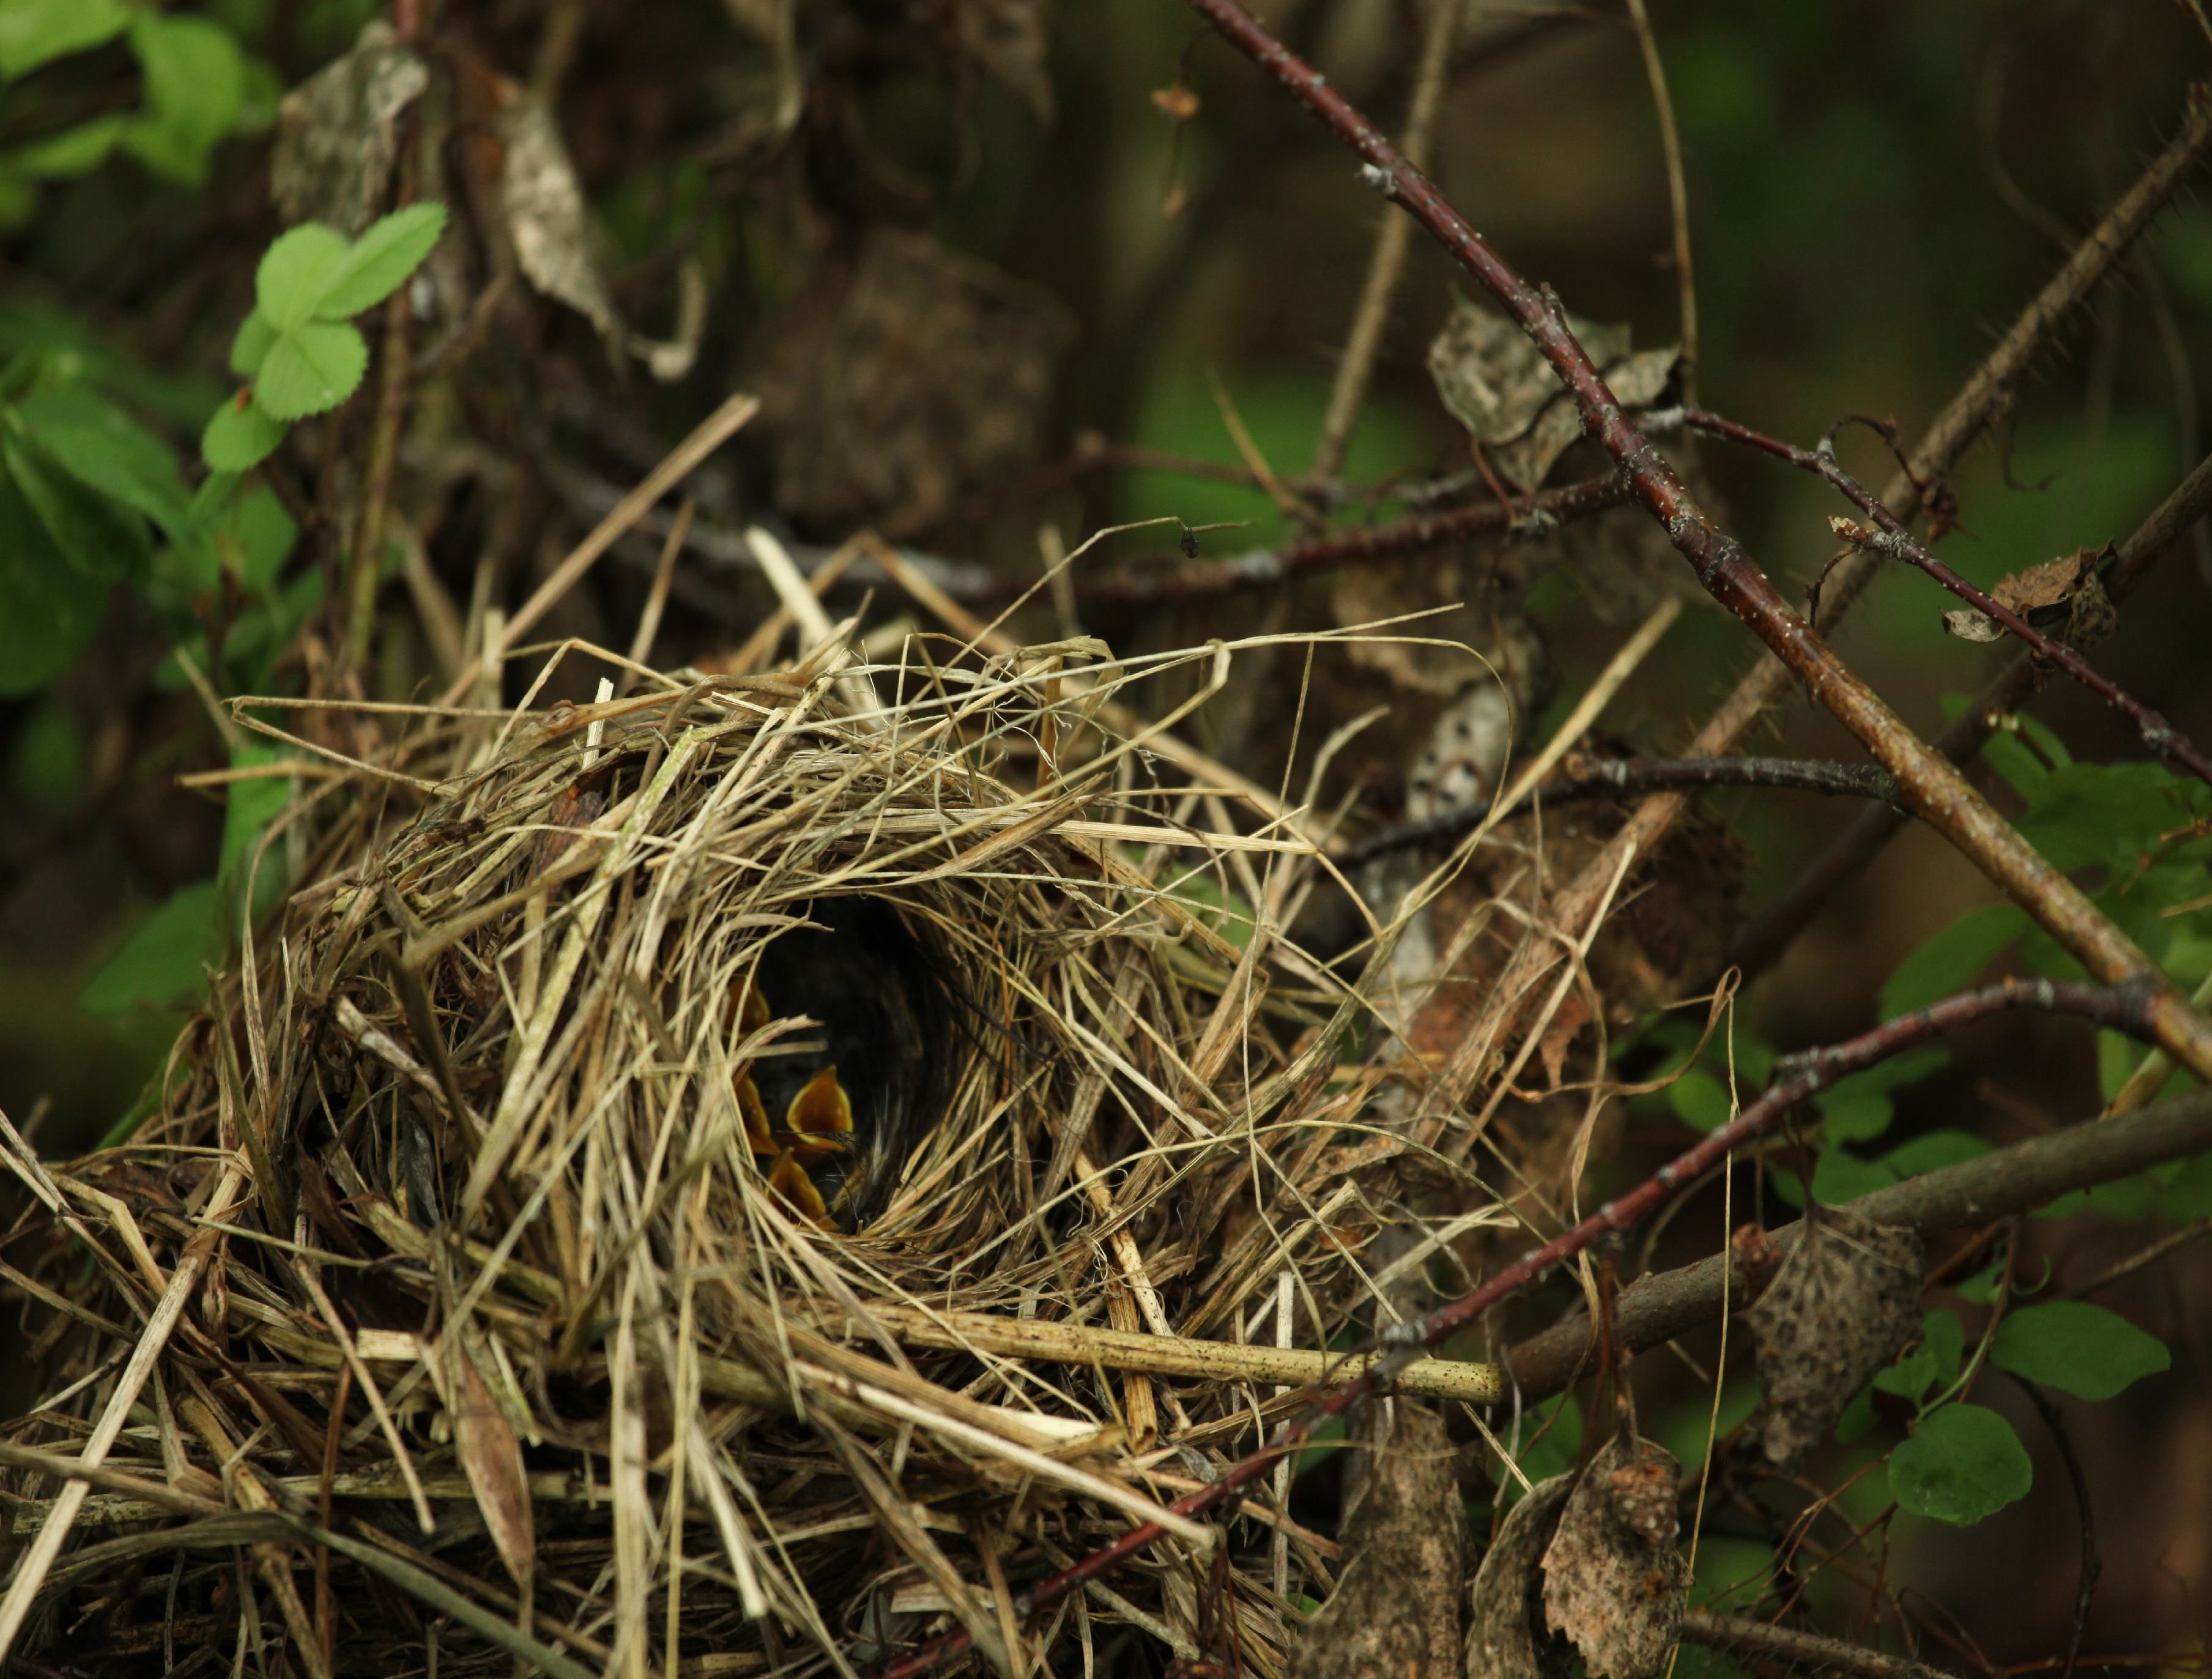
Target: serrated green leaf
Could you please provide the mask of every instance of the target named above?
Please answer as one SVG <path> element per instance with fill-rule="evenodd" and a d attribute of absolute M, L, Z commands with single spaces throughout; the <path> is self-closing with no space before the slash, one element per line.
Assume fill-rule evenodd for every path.
<path fill-rule="evenodd" d="M 1991 903 L 1971 909 L 1922 944 L 1897 967 L 1881 991 L 1878 1011 L 1886 1020 L 1913 1011 L 1965 988 L 2028 925 L 2024 911 L 2011 903 Z"/>
<path fill-rule="evenodd" d="M 1893 1451 L 1888 1469 L 1889 1485 L 1899 1506 L 1909 1512 L 1954 1525 L 1972 1525 L 2028 1493 L 2033 1485 L 2033 1464 L 2008 1423 L 1996 1412 L 1966 1402 L 1942 1406 L 1921 1420 L 1914 1433 Z"/>
<path fill-rule="evenodd" d="M 11 477 L 0 472 L 0 697 L 12 697 L 36 691 L 71 668 L 93 637 L 105 608 L 108 585 L 65 563 Z"/>
<path fill-rule="evenodd" d="M 269 350 L 255 383 L 255 405 L 277 420 L 292 421 L 332 409 L 356 390 L 366 370 L 368 350 L 360 332 L 349 325 L 313 321 L 283 330 Z"/>
<path fill-rule="evenodd" d="M 151 544 L 143 520 L 75 478 L 23 429 L 12 427 L 0 442 L 0 456 L 21 496 L 39 519 L 55 550 L 67 564 L 101 583 L 143 578 L 151 557 Z"/>
<path fill-rule="evenodd" d="M 2052 770 L 2027 744 L 2008 731 L 2000 729 L 1984 745 L 1983 758 L 2008 786 L 2023 800 L 2032 803 L 2044 796 L 2048 789 Z"/>
<path fill-rule="evenodd" d="M 33 390 L 17 406 L 16 412 L 54 461 L 83 484 L 139 514 L 173 537 L 188 521 L 189 502 L 170 447 L 87 385 L 75 384 Z"/>
<path fill-rule="evenodd" d="M 1929 1132 L 1899 1147 L 1882 1157 L 1882 1164 L 1901 1179 L 1972 1159 L 1990 1152 L 1990 1145 L 1980 1138 L 1958 1129 L 1944 1128 Z"/>
<path fill-rule="evenodd" d="M 229 352 L 228 365 L 234 374 L 250 380 L 258 374 L 269 350 L 277 338 L 277 330 L 258 307 L 248 314 L 235 335 Z"/>
<path fill-rule="evenodd" d="M 204 182 L 210 153 L 236 121 L 244 97 L 246 83 L 244 58 L 230 33 L 209 19 L 144 10 L 134 16 L 131 29 L 131 44 L 144 71 L 148 109 L 125 137 L 126 145 L 150 171 L 183 185 L 197 186 Z"/>
<path fill-rule="evenodd" d="M 94 47 L 123 33 L 131 20 L 131 9 L 115 0 L 14 0 L 0 6 L 0 76 L 15 78 L 52 60 Z"/>
<path fill-rule="evenodd" d="M 280 334 L 310 320 L 332 276 L 351 248 L 338 231 L 319 222 L 307 222 L 287 232 L 272 243 L 256 270 L 256 295 L 258 309 Z"/>
<path fill-rule="evenodd" d="M 342 321 L 380 302 L 398 288 L 434 247 L 446 223 L 446 206 L 434 201 L 409 205 L 380 219 L 361 234 L 332 275 L 315 311 L 319 319 Z"/>
<path fill-rule="evenodd" d="M 202 963 L 211 952 L 211 934 L 218 897 L 217 883 L 210 879 L 183 889 L 173 895 L 93 977 L 81 997 L 82 1006 L 93 1013 L 120 1013 L 139 1006 L 183 1003 L 197 998 L 205 985 Z"/>
<path fill-rule="evenodd" d="M 2168 830 L 2189 821 L 2190 810 L 2174 776 L 2160 765 L 2145 763 L 2101 764 L 2075 763 L 2052 773 L 2047 793 L 2018 822 L 2019 828 L 2055 867 L 2067 871 L 2098 864 L 2118 870 L 2128 869 Z"/>
<path fill-rule="evenodd" d="M 1999 1325 L 1989 1354 L 1993 1363 L 2012 1373 L 2085 1399 L 2098 1400 L 2112 1397 L 2142 1377 L 2168 1370 L 2172 1360 L 2166 1345 L 2115 1313 L 2085 1301 L 2056 1301 L 2008 1311 Z"/>
<path fill-rule="evenodd" d="M 203 435 L 203 453 L 209 465 L 220 474 L 243 473 L 268 457 L 282 442 L 289 427 L 269 415 L 257 400 L 225 401 L 208 423 Z"/>

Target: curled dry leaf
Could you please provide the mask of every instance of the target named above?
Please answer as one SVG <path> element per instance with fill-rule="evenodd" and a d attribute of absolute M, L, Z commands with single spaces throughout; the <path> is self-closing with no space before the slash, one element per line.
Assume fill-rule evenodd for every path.
<path fill-rule="evenodd" d="M 578 311 L 611 342 L 619 342 L 625 332 L 592 253 L 584 195 L 552 112 L 538 99 L 525 94 L 506 108 L 499 125 L 506 152 L 501 182 L 502 207 L 522 271 L 537 290 Z"/>
<path fill-rule="evenodd" d="M 893 531 L 913 530 L 952 511 L 963 496 L 1001 483 L 1033 463 L 1044 431 L 1055 362 L 1073 336 L 1071 318 L 1052 297 L 921 234 L 880 228 L 870 234 L 848 280 L 811 287 L 766 334 L 773 347 L 762 376 L 763 421 L 775 459 L 778 507 L 797 518 L 834 529 L 873 520 Z"/>
<path fill-rule="evenodd" d="M 516 1584 L 527 1585 L 534 1572 L 536 1555 L 532 1500 L 517 1436 L 460 1335 L 448 1335 L 445 1366 L 447 1407 L 453 1420 L 455 1450 L 501 1559 Z"/>
<path fill-rule="evenodd" d="M 1597 1454 L 1566 1500 L 1542 1564 L 1546 1626 L 1572 1641 L 1593 1679 L 1647 1679 L 1663 1667 L 1676 1642 L 1688 1579 L 1688 1569 L 1676 1545 L 1678 1467 L 1669 1453 L 1655 1445 L 1623 1432 Z"/>
<path fill-rule="evenodd" d="M 1917 1333 L 1921 1322 L 1919 1299 L 1924 1258 L 1921 1240 L 1912 1231 L 1874 1224 L 1839 1208 L 1821 1208 L 1771 1284 L 1747 1313 L 1756 1340 L 1758 1368 L 1768 1402 L 1761 1434 L 1767 1460 L 1786 1470 L 1827 1436 L 1850 1401 Z"/>
<path fill-rule="evenodd" d="M 1455 299 L 1451 316 L 1429 348 L 1429 367 L 1442 401 L 1484 448 L 1496 471 L 1525 491 L 1540 485 L 1559 458 L 1582 434 L 1581 418 L 1564 385 L 1523 331 L 1496 307 L 1462 297 Z M 1589 322 L 1568 311 L 1565 321 L 1590 354 L 1619 400 L 1631 411 L 1658 403 L 1676 377 L 1681 357 L 1679 345 L 1633 352 L 1628 326 Z"/>
<path fill-rule="evenodd" d="M 379 21 L 364 27 L 353 49 L 288 94 L 280 105 L 270 177 L 272 194 L 288 222 L 322 221 L 349 236 L 358 235 L 383 209 L 398 152 L 398 119 L 428 88 L 428 70 L 414 52 L 400 44 L 389 25 Z"/>
<path fill-rule="evenodd" d="M 1470 1585 L 1468 1624 L 1463 1651 L 1464 1679 L 1563 1679 L 1571 1668 L 1573 1652 L 1565 1640 L 1540 1627 L 1541 1560 L 1553 1539 L 1572 1485 L 1572 1475 L 1561 1475 L 1537 1483 L 1507 1514 Z"/>
<path fill-rule="evenodd" d="M 782 142 L 795 129 L 803 107 L 805 89 L 795 34 L 796 0 L 724 0 L 734 22 L 763 49 L 756 61 L 732 66 L 730 93 L 735 111 L 732 131 L 723 137 L 722 149 L 738 160 L 769 149 Z"/>
<path fill-rule="evenodd" d="M 1462 1657 L 1458 1598 L 1464 1573 L 1465 1524 L 1454 1467 L 1454 1450 L 1438 1414 L 1401 1399 L 1392 1403 L 1393 1421 L 1387 1437 L 1379 1443 L 1342 1536 L 1347 1563 L 1335 1591 L 1290 1652 L 1290 1679 L 1363 1679 L 1365 1675 L 1386 1674 L 1412 1679 L 1451 1679 Z"/>
<path fill-rule="evenodd" d="M 2104 549 L 2086 549 L 2009 575 L 1988 592 L 1994 600 L 2025 618 L 2031 627 L 2073 648 L 2087 648 L 2106 640 L 2116 623 L 2116 612 L 2102 585 L 2102 572 L 2116 556 L 2109 544 Z M 1963 640 L 1986 643 L 2000 640 L 2005 632 L 1996 620 L 1976 609 L 1968 608 L 1943 613 L 1946 631 Z"/>

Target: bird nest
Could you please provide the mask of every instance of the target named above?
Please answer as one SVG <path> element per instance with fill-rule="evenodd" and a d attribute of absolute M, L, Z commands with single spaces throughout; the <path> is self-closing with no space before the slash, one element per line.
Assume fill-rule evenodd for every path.
<path fill-rule="evenodd" d="M 1356 1001 L 1267 980 L 1234 906 L 1297 839 L 1195 832 L 1148 793 L 1146 745 L 1108 727 L 1129 671 L 1073 643 L 954 668 L 696 680 L 588 707 L 423 711 L 372 749 L 339 713 L 294 709 L 295 742 L 330 767 L 259 848 L 264 872 L 289 852 L 298 887 L 240 946 L 174 1050 L 156 1108 L 119 1147 L 42 1166 L 10 1132 L 9 1162 L 35 1197 L 5 1244 L 14 1284 L 33 1299 L 40 1406 L 5 1431 L 20 1649 L 100 1672 L 510 1673 L 851 1671 L 961 1626 L 983 1652 L 1141 1637 L 1190 1658 L 1232 1638 L 1249 1670 L 1277 1671 L 1295 1611 L 1269 1585 L 1269 1529 L 1242 1523 L 1225 1542 L 1161 1508 L 1255 1438 L 1356 1310 L 1350 1259 L 1376 1226 L 1325 1145 L 1360 1097 L 1332 1077 Z M 1022 1586 L 1152 1518 L 1170 1535 L 1105 1586 L 1022 1625 Z M 1300 1349 L 1275 1346 L 1277 1272 L 1301 1276 Z M 1327 1543 L 1249 1504 L 1293 1539 L 1307 1579 L 1327 1580 Z"/>

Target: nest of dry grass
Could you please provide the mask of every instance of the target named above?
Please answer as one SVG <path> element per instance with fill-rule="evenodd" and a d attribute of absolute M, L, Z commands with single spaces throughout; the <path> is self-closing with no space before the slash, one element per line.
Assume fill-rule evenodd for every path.
<path fill-rule="evenodd" d="M 502 1672 L 795 1672 L 860 1669 L 957 1621 L 985 1651 L 1139 1636 L 1194 1656 L 1203 1621 L 1256 1672 L 1279 1670 L 1288 1623 L 1254 1522 L 1225 1587 L 1189 1523 L 1111 1585 L 1016 1633 L 1020 1585 L 1120 1535 L 1242 1447 L 1324 1355 L 1274 1343 L 1278 1272 L 1298 1272 L 1300 1347 L 1320 1348 L 1354 1310 L 1352 1256 L 1376 1225 L 1326 1146 L 1362 1097 L 1331 1077 L 1357 1000 L 1297 996 L 1218 911 L 1297 838 L 1203 834 L 1145 792 L 1144 751 L 1099 721 L 1126 670 L 1073 643 L 972 666 L 672 683 L 597 707 L 404 713 L 371 751 L 348 714 L 294 709 L 287 738 L 328 770 L 273 830 L 261 866 L 289 849 L 301 888 L 250 937 L 177 1047 L 158 1109 L 125 1144 L 60 1167 L 9 1153 L 34 1198 L 8 1243 L 11 1281 L 37 1299 L 40 1408 L 9 1427 L 5 1453 L 25 1651 L 64 1652 L 105 1671 Z M 740 1086 L 842 1055 L 855 1137 L 823 1171 L 825 1220 L 773 1182 L 778 1153 L 750 1141 Z M 1291 1535 L 1304 1578 L 1326 1582 L 1328 1546 Z"/>

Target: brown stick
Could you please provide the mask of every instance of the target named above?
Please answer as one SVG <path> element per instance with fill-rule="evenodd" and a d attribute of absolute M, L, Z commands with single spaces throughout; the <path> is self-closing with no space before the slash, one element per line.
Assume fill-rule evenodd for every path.
<path fill-rule="evenodd" d="M 1782 898 L 1763 913 L 1743 934 L 1729 959 L 1749 978 L 1765 970 L 1789 946 L 1835 889 L 1864 866 L 1907 818 L 1885 806 L 1863 810 L 1807 868 Z M 2119 561 L 2104 585 L 2115 604 L 2124 599 L 2155 560 L 2212 512 L 2212 457 L 2209 457 L 2175 488 L 2121 548 Z M 2006 666 L 1935 743 L 1956 764 L 1973 761 L 2004 719 L 2033 693 L 2039 679 L 2031 654 L 2022 652 Z"/>
<path fill-rule="evenodd" d="M 1658 520 L 1710 593 L 1741 619 L 1893 775 L 1906 805 L 1947 837 L 2093 973 L 2110 984 L 2140 980 L 2155 988 L 2149 1010 L 2157 1043 L 2200 1076 L 2212 1078 L 2212 1024 L 2154 969 L 2142 952 L 2072 882 L 2049 864 L 1948 762 L 1917 737 L 1785 601 L 1741 545 L 1715 526 L 1664 458 L 1629 417 L 1573 333 L 1556 296 L 1528 283 L 1368 121 L 1233 0 L 1190 0 L 1194 9 L 1298 99 L 1364 160 L 1369 181 L 1419 222 L 1519 323 L 1567 387 L 1582 415 L 1584 429 L 1616 460 L 1639 502 Z M 1471 1064 L 1455 1056 L 1456 1094 L 1470 1087 L 1488 1061 L 1486 1042 Z"/>
<path fill-rule="evenodd" d="M 1924 1235 L 1988 1222 L 2039 1207 L 2068 1192 L 2124 1177 L 2212 1147 L 2212 1091 L 2200 1090 L 2092 1125 L 2075 1126 L 1875 1191 L 1847 1204 L 1851 1211 L 1874 1222 L 1910 1227 Z M 1718 1317 L 1722 1310 L 1723 1254 L 1685 1267 L 1644 1277 L 1622 1291 L 1614 1302 L 1613 1331 L 1620 1347 L 1642 1352 Z M 1505 1361 L 1526 1402 L 1561 1391 L 1583 1363 L 1590 1346 L 1588 1320 L 1577 1318 L 1547 1329 L 1514 1346 Z M 1739 1266 L 1726 1288 L 1731 1311 L 1750 1304 L 1756 1293 Z M 1798 1241 L 1803 1226 L 1795 1222 L 1773 1234 L 1785 1250 Z"/>
<path fill-rule="evenodd" d="M 1845 1641 L 1753 1619 L 1692 1609 L 1684 1613 L 1679 1633 L 1682 1641 L 1745 1654 L 1815 1670 L 1838 1670 L 1869 1679 L 1949 1679 L 1941 1670 L 1911 1659 L 1892 1656 Z"/>

